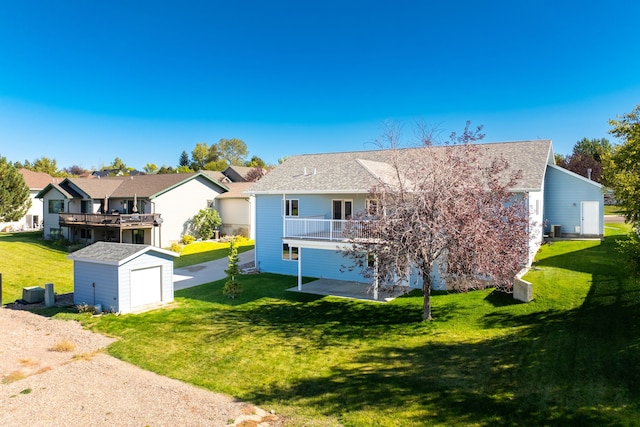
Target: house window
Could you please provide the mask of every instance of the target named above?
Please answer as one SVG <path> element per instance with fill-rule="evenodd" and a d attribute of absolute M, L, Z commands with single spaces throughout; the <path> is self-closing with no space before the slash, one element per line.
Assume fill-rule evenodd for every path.
<path fill-rule="evenodd" d="M 292 247 L 287 244 L 283 244 L 283 260 L 298 260 L 299 256 L 299 248 L 297 247 Z"/>
<path fill-rule="evenodd" d="M 367 256 L 367 267 L 370 268 L 374 268 L 375 266 L 375 257 L 374 253 L 370 252 L 369 252 Z"/>
<path fill-rule="evenodd" d="M 136 229 L 132 231 L 132 242 L 135 244 L 144 244 L 144 230 Z"/>
<path fill-rule="evenodd" d="M 50 228 L 49 231 L 49 235 L 51 239 L 57 239 L 61 238 L 61 229 L 59 228 Z"/>
<path fill-rule="evenodd" d="M 91 240 L 92 238 L 92 230 L 81 229 L 80 232 L 80 238 L 82 239 L 86 239 Z"/>
<path fill-rule="evenodd" d="M 332 218 L 335 220 L 347 220 L 352 218 L 353 200 L 332 200 Z"/>
<path fill-rule="evenodd" d="M 285 200 L 284 201 L 284 215 L 287 216 L 291 216 L 295 217 L 299 216 L 299 200 L 297 199 L 287 199 Z"/>
<path fill-rule="evenodd" d="M 123 204 L 123 213 L 133 213 L 134 204 L 134 200 L 126 200 L 122 202 Z M 136 207 L 138 213 L 144 213 L 145 205 L 146 207 L 146 202 L 142 200 L 137 200 Z"/>
<path fill-rule="evenodd" d="M 48 203 L 48 212 L 51 213 L 59 213 L 64 211 L 64 200 L 49 200 Z"/>
<path fill-rule="evenodd" d="M 367 199 L 365 204 L 366 210 L 366 214 L 369 216 L 375 216 L 379 214 L 379 205 L 380 207 L 378 200 L 374 199 Z"/>
<path fill-rule="evenodd" d="M 91 213 L 92 213 L 92 201 L 90 200 L 82 200 L 81 203 L 81 213 L 86 213 L 84 214 Z"/>

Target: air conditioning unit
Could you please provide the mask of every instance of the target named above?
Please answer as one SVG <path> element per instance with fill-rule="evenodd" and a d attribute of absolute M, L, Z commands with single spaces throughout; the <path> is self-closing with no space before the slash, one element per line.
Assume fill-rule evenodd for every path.
<path fill-rule="evenodd" d="M 561 236 L 561 225 L 551 225 L 551 229 L 550 236 L 552 238 L 560 238 Z"/>
<path fill-rule="evenodd" d="M 25 302 L 29 304 L 38 303 L 44 301 L 45 288 L 34 286 L 32 287 L 27 287 L 23 288 L 22 298 Z"/>

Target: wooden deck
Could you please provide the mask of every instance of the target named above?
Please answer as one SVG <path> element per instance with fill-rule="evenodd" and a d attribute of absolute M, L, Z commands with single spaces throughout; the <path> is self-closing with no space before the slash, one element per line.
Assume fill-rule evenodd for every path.
<path fill-rule="evenodd" d="M 59 225 L 66 227 L 112 228 L 122 229 L 125 228 L 151 228 L 157 224 L 160 214 L 91 214 L 69 213 L 59 213 Z"/>

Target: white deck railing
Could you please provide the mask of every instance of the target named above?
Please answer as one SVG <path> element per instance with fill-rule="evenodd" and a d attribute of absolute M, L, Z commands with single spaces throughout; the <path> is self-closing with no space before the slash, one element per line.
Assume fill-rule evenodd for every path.
<path fill-rule="evenodd" d="M 373 236 L 368 226 L 369 222 L 365 221 L 337 220 L 305 217 L 288 217 L 284 219 L 284 238 L 291 238 L 309 239 L 335 241 L 344 241 L 356 239 L 371 239 Z"/>

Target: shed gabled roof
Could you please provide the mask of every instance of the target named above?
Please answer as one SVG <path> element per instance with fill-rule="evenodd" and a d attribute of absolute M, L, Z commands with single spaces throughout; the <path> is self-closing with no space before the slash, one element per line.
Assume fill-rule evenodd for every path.
<path fill-rule="evenodd" d="M 93 244 L 68 255 L 67 258 L 76 261 L 82 261 L 100 264 L 115 265 L 119 266 L 138 256 L 148 252 L 153 252 L 174 257 L 179 257 L 177 253 L 149 245 L 106 242 L 97 242 Z"/>
<path fill-rule="evenodd" d="M 390 164 L 392 152 L 388 150 L 374 150 L 370 151 L 345 152 L 292 156 L 250 187 L 247 193 L 258 194 L 271 194 L 294 193 L 306 194 L 321 193 L 367 193 L 384 178 L 389 176 Z M 501 157 L 508 162 L 510 171 L 522 171 L 522 177 L 512 191 L 532 191 L 541 190 L 544 184 L 544 176 L 547 164 L 553 163 L 552 143 L 548 140 L 528 141 L 478 144 L 486 161 Z M 418 158 L 411 153 L 425 148 L 402 149 L 400 154 L 408 162 Z M 443 147 L 427 148 L 433 150 L 443 149 Z"/>

